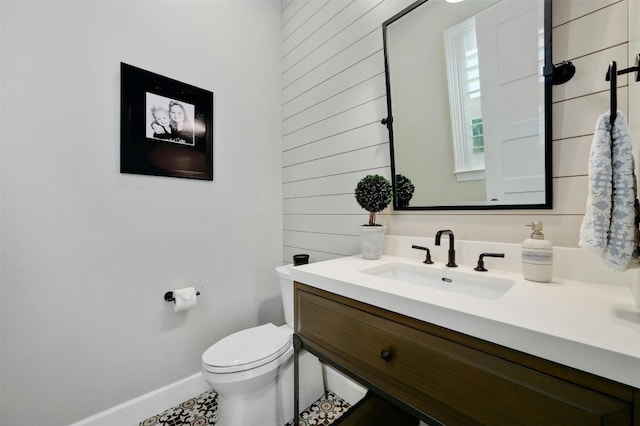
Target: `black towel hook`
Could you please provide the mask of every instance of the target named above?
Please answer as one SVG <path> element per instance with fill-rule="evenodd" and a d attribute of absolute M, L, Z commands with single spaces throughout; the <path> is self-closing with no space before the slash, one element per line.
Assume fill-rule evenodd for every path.
<path fill-rule="evenodd" d="M 633 72 L 635 71 L 636 75 L 635 76 L 635 81 L 640 83 L 640 54 L 637 54 L 635 58 L 635 66 L 631 67 L 616 72 L 617 75 L 621 75 Z M 611 75 L 611 64 L 605 77 L 606 81 L 610 81 Z M 612 64 L 617 64 L 613 60 Z"/>
<path fill-rule="evenodd" d="M 606 81 L 610 81 L 610 123 L 612 130 L 617 116 L 617 76 L 618 74 L 616 61 L 612 61 L 609 66 L 606 77 L 605 76 Z"/>
<path fill-rule="evenodd" d="M 635 81 L 640 83 L 640 53 L 635 56 L 635 66 L 618 71 L 616 61 L 611 62 L 605 77 L 605 81 L 610 81 L 610 97 L 611 95 L 610 112 L 611 115 L 610 122 L 612 128 L 617 116 L 617 76 L 633 72 L 635 72 Z"/>

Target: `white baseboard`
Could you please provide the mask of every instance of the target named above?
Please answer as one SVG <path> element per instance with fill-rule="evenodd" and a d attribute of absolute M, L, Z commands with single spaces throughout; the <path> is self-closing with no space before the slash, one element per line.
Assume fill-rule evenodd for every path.
<path fill-rule="evenodd" d="M 150 417 L 190 399 L 210 389 L 209 385 L 204 380 L 201 373 L 197 373 L 193 375 L 130 400 L 116 406 L 74 423 L 69 426 L 102 426 L 125 425 L 135 425 Z"/>

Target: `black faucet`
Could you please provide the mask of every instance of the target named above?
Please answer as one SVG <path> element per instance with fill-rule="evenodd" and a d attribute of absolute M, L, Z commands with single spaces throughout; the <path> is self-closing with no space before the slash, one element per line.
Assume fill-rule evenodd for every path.
<path fill-rule="evenodd" d="M 455 267 L 459 266 L 455 262 L 454 236 L 452 230 L 441 230 L 436 233 L 435 240 L 435 245 L 440 247 L 441 239 L 441 235 L 448 235 L 449 237 L 448 263 L 445 265 L 448 267 Z"/>
<path fill-rule="evenodd" d="M 428 264 L 433 264 L 433 262 L 431 258 L 430 251 L 428 248 L 421 246 L 416 245 L 412 245 L 412 248 L 415 249 L 425 250 L 426 252 L 426 256 L 424 261 L 423 262 L 423 263 Z"/>
<path fill-rule="evenodd" d="M 473 269 L 480 272 L 484 272 L 489 271 L 485 268 L 484 261 L 483 257 L 492 257 L 503 258 L 505 257 L 504 253 L 484 253 L 480 254 L 476 268 Z"/>

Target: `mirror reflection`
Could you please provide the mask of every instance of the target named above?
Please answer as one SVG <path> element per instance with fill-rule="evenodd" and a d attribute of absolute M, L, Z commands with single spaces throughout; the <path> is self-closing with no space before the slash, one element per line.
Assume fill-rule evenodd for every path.
<path fill-rule="evenodd" d="M 544 0 L 469 0 L 453 4 L 443 0 L 421 0 L 383 24 L 389 114 L 387 123 L 390 133 L 392 166 L 395 194 L 395 209 L 435 209 L 551 208 L 550 137 L 550 97 L 551 77 L 543 77 L 544 63 L 550 63 L 551 46 L 547 39 L 550 21 Z M 407 179 L 415 187 L 408 206 L 400 195 Z"/>

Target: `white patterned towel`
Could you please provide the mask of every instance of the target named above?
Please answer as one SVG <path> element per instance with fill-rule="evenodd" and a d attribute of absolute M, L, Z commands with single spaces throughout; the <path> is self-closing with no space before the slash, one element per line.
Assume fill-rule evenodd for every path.
<path fill-rule="evenodd" d="M 636 226 L 635 221 L 635 204 L 636 196 L 634 166 L 631 144 L 626 119 L 622 112 L 618 111 L 613 130 L 613 140 L 611 135 L 608 112 L 599 117 L 591 146 L 588 183 L 589 187 L 585 216 L 581 225 L 579 246 L 593 252 L 599 253 L 604 263 L 609 267 L 617 271 L 626 271 L 635 247 Z M 610 150 L 613 146 L 613 156 Z"/>
<path fill-rule="evenodd" d="M 588 169 L 588 191 L 585 215 L 581 224 L 579 246 L 594 253 L 601 254 L 607 243 L 610 221 L 612 198 L 611 140 L 609 121 L 610 113 L 605 113 L 598 118 L 591 146 Z"/>

